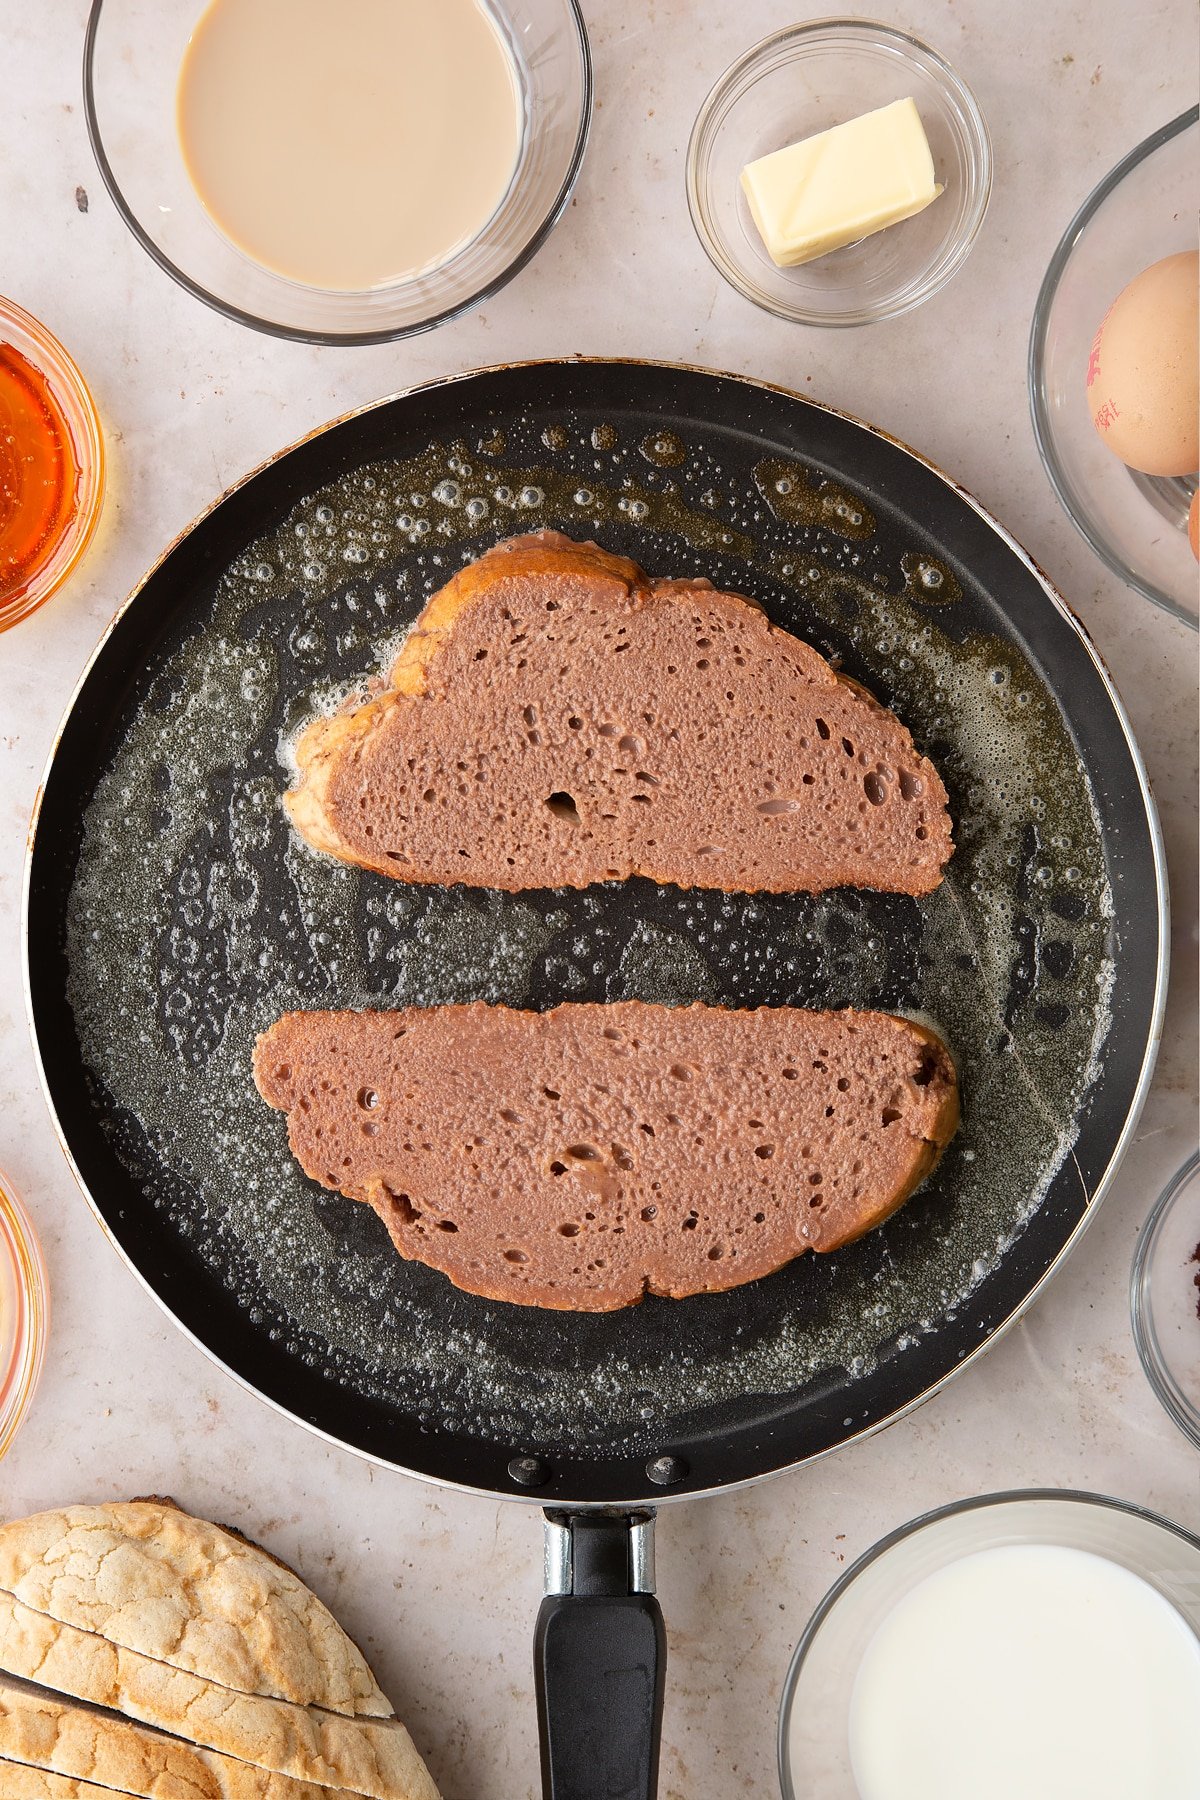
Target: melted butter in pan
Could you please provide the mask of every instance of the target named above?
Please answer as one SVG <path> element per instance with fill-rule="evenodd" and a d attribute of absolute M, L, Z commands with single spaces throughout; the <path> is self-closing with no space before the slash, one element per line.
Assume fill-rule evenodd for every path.
<path fill-rule="evenodd" d="M 1053 698 L 1019 650 L 987 634 L 952 635 L 961 608 L 932 609 L 907 560 L 938 564 L 927 546 L 898 543 L 879 526 L 854 539 L 820 502 L 830 487 L 793 464 L 789 493 L 731 475 L 714 455 L 681 439 L 684 461 L 645 456 L 645 425 L 625 441 L 607 419 L 518 420 L 410 459 L 363 467 L 307 498 L 215 581 L 209 617 L 169 654 L 129 719 L 88 811 L 69 917 L 70 992 L 85 1058 L 110 1098 L 109 1131 L 150 1198 L 258 1326 L 347 1388 L 416 1410 L 427 1421 L 506 1442 L 523 1430 L 546 1448 L 651 1444 L 654 1419 L 748 1394 L 789 1392 L 833 1364 L 858 1373 L 916 1340 L 965 1300 L 1027 1220 L 1069 1151 L 1108 1025 L 1110 900 L 1092 792 Z M 307 1184 L 249 1078 L 254 1035 L 292 1007 L 430 1004 L 477 999 L 519 1005 L 630 997 L 666 1002 L 882 1006 L 935 1021 L 961 1069 L 964 1124 L 929 1186 L 883 1230 L 818 1265 L 811 1257 L 771 1280 L 747 1330 L 736 1293 L 684 1304 L 663 1334 L 651 1309 L 600 1323 L 541 1319 L 537 1334 L 394 1256 L 367 1210 Z M 681 892 L 642 881 L 573 893 L 509 894 L 405 887 L 317 856 L 290 835 L 278 798 L 291 779 L 290 747 L 304 722 L 384 670 L 428 595 L 496 538 L 546 525 L 632 553 L 655 575 L 697 573 L 758 598 L 777 622 L 815 642 L 896 709 L 949 787 L 958 849 L 942 886 L 926 901 L 845 891 L 814 897 Z M 870 509 L 835 484 L 839 500 L 866 523 Z"/>

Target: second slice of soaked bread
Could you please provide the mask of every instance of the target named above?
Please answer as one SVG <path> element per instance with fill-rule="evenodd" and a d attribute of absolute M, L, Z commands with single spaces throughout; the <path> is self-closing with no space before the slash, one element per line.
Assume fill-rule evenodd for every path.
<path fill-rule="evenodd" d="M 424 608 L 380 695 L 307 729 L 296 750 L 303 780 L 285 802 L 298 831 L 319 850 L 406 881 L 519 889 L 588 884 L 639 875 L 682 887 L 811 892 L 848 885 L 919 895 L 936 888 L 953 849 L 943 783 L 896 716 L 742 596 L 717 592 L 706 580 L 652 581 L 631 561 L 549 532 L 501 543 L 457 574 Z"/>
<path fill-rule="evenodd" d="M 400 1253 L 442 1271 L 460 1288 L 497 1299 L 551 1308 L 606 1312 L 639 1301 L 646 1292 L 676 1297 L 726 1289 L 770 1273 L 807 1250 L 836 1250 L 888 1218 L 929 1173 L 958 1124 L 954 1065 L 941 1040 L 920 1025 L 882 1013 L 660 1006 L 631 1001 L 609 1005 L 565 1004 L 543 1014 L 477 1004 L 392 1012 L 288 1013 L 258 1039 L 253 1072 L 263 1098 L 287 1114 L 290 1147 L 309 1176 L 375 1208 Z"/>

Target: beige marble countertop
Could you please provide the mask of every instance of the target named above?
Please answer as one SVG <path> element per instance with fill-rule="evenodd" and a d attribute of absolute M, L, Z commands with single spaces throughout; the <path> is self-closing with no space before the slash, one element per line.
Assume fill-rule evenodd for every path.
<path fill-rule="evenodd" d="M 99 400 L 111 453 L 111 489 L 98 543 L 71 587 L 0 641 L 0 1157 L 35 1215 L 52 1275 L 55 1319 L 43 1381 L 25 1428 L 0 1471 L 0 1510 L 9 1515 L 61 1502 L 157 1491 L 247 1530 L 299 1567 L 366 1647 L 450 1800 L 522 1800 L 538 1787 L 530 1637 L 540 1591 L 540 1522 L 536 1510 L 432 1490 L 316 1441 L 228 1380 L 166 1320 L 98 1232 L 61 1159 L 37 1084 L 20 991 L 19 888 L 26 824 L 60 710 L 104 623 L 159 551 L 234 477 L 329 417 L 417 380 L 508 358 L 589 351 L 683 359 L 787 383 L 888 428 L 961 478 L 1034 553 L 1088 625 L 1126 701 L 1158 795 L 1174 886 L 1174 973 L 1162 1057 L 1134 1143 L 1094 1227 L 1034 1310 L 983 1361 L 902 1424 L 815 1466 L 729 1497 L 667 1509 L 658 1526 L 659 1589 L 671 1639 L 662 1792 L 674 1800 L 774 1794 L 777 1698 L 790 1651 L 813 1605 L 845 1563 L 918 1510 L 979 1491 L 1045 1482 L 1102 1491 L 1200 1522 L 1200 1464 L 1145 1386 L 1130 1337 L 1126 1283 L 1136 1231 L 1163 1183 L 1196 1142 L 1196 637 L 1123 588 L 1091 555 L 1060 511 L 1038 464 L 1025 398 L 1025 342 L 1039 279 L 1064 224 L 1095 182 L 1137 141 L 1196 97 L 1194 10 L 1183 0 L 1129 7 L 1120 0 L 914 0 L 889 18 L 930 38 L 973 84 L 994 135 L 997 180 L 989 219 L 965 272 L 925 308 L 892 325 L 829 334 L 792 327 L 762 314 L 720 282 L 692 236 L 683 193 L 683 148 L 710 81 L 751 41 L 796 17 L 795 0 L 587 0 L 599 95 L 593 138 L 576 199 L 541 256 L 481 311 L 407 344 L 338 351 L 274 342 L 207 312 L 151 265 L 114 213 L 89 153 L 79 93 L 84 0 L 0 0 L 0 289 L 43 318 L 77 356 Z"/>

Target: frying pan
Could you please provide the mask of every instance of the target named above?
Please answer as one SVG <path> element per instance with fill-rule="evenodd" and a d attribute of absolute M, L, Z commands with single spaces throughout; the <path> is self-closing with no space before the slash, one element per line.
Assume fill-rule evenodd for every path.
<path fill-rule="evenodd" d="M 620 361 L 558 361 L 497 368 L 421 388 L 353 414 L 276 457 L 225 496 L 171 548 L 114 620 L 72 699 L 46 774 L 27 861 L 25 924 L 29 1013 L 46 1092 L 66 1153 L 102 1226 L 163 1308 L 233 1376 L 316 1432 L 408 1474 L 546 1507 L 548 1595 L 539 1621 L 537 1667 L 546 1792 L 572 1800 L 653 1793 L 665 1648 L 651 1574 L 653 1504 L 748 1482 L 816 1457 L 900 1417 L 981 1353 L 1027 1305 L 1095 1211 L 1131 1132 L 1150 1079 L 1166 977 L 1165 882 L 1154 804 L 1122 707 L 1082 629 L 1025 554 L 967 493 L 882 432 L 774 387 L 691 368 Z M 407 887 L 318 857 L 291 836 L 278 802 L 299 728 L 389 662 L 403 629 L 457 565 L 506 534 L 546 525 L 598 540 L 660 574 L 702 573 L 755 599 L 895 708 L 943 772 L 958 850 L 936 895 L 726 896 L 631 883 L 520 895 Z M 618 1315 L 549 1314 L 457 1293 L 439 1274 L 397 1259 L 370 1211 L 308 1184 L 250 1081 L 254 1034 L 291 1006 L 427 1004 L 477 998 L 526 1006 L 622 998 L 888 1008 L 933 1020 L 959 1060 L 964 1124 L 932 1180 L 891 1222 L 856 1245 L 719 1296 L 655 1300 Z"/>

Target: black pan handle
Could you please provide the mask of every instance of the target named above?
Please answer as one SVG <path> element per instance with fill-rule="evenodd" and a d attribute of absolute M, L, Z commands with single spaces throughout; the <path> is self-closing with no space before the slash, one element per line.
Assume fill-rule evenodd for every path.
<path fill-rule="evenodd" d="M 544 1800 L 656 1800 L 667 1644 L 661 1611 L 653 1594 L 653 1514 L 555 1513 L 546 1512 L 546 1595 L 539 1611 L 535 1635 L 535 1671 Z"/>

